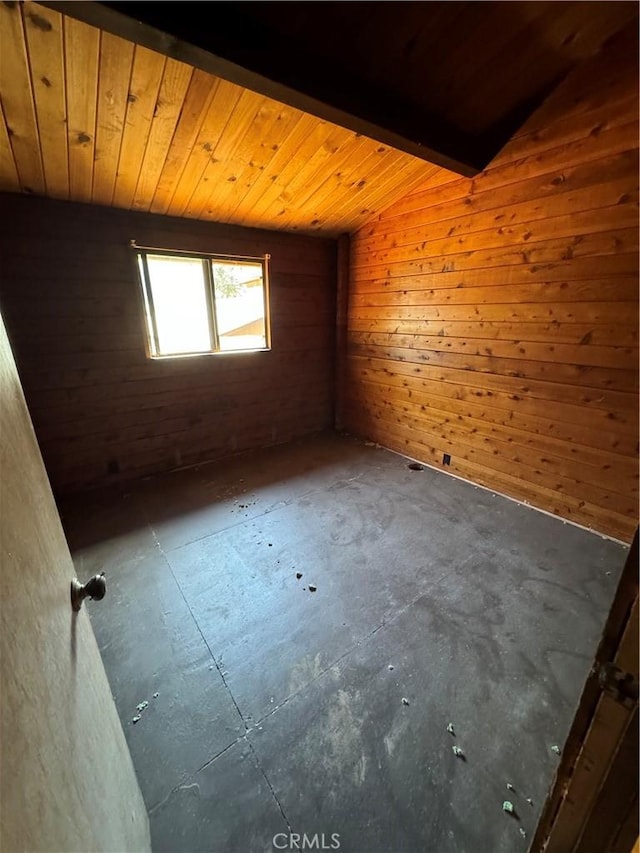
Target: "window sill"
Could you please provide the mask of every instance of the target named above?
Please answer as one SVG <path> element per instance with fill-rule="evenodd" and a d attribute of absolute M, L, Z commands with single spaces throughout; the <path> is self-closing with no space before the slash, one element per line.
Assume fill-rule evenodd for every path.
<path fill-rule="evenodd" d="M 272 351 L 271 347 L 256 349 L 234 350 L 226 350 L 190 353 L 183 353 L 163 355 L 147 355 L 147 358 L 152 361 L 163 361 L 179 359 L 188 359 L 214 357 L 243 356 L 255 353 L 264 353 Z"/>

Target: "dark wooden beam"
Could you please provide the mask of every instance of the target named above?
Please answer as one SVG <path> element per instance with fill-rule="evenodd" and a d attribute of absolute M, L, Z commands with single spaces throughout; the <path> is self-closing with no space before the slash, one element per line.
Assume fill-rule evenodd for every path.
<path fill-rule="evenodd" d="M 477 175 L 496 152 L 485 140 L 470 136 L 454 126 L 406 101 L 398 94 L 355 77 L 352 72 L 341 71 L 339 58 L 330 61 L 298 46 L 294 41 L 252 19 L 246 3 L 150 2 L 48 2 L 46 6 L 277 100 L 467 177 Z"/>

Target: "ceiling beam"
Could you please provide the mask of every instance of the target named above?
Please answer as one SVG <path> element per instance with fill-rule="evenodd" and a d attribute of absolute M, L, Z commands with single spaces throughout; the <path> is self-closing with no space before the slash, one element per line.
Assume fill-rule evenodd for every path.
<path fill-rule="evenodd" d="M 267 31 L 243 11 L 244 3 L 217 2 L 213 5 L 187 2 L 173 3 L 128 2 L 124 3 L 76 2 L 48 2 L 44 0 L 44 5 L 116 35 L 137 43 L 264 95 L 467 177 L 472 177 L 484 168 L 495 153 L 494 146 L 483 138 L 472 137 L 437 116 L 404 101 L 395 94 L 340 70 L 339 62 L 313 55 L 275 30 Z"/>

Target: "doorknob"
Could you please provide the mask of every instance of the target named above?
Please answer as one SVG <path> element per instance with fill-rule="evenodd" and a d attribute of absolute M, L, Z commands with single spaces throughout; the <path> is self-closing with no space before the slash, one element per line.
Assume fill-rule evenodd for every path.
<path fill-rule="evenodd" d="M 96 575 L 83 585 L 75 577 L 71 582 L 71 603 L 74 611 L 79 611 L 85 598 L 88 597 L 95 600 L 99 600 L 103 599 L 106 593 L 106 582 L 104 572 Z"/>

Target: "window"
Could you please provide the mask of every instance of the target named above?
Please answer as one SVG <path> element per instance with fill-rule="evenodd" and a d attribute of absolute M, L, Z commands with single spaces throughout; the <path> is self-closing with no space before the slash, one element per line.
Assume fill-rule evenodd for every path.
<path fill-rule="evenodd" d="M 267 299 L 267 256 L 257 258 L 199 255 L 141 248 L 133 244 L 137 256 L 144 301 L 145 315 L 151 357 L 183 356 L 199 354 L 268 349 L 269 345 Z"/>

